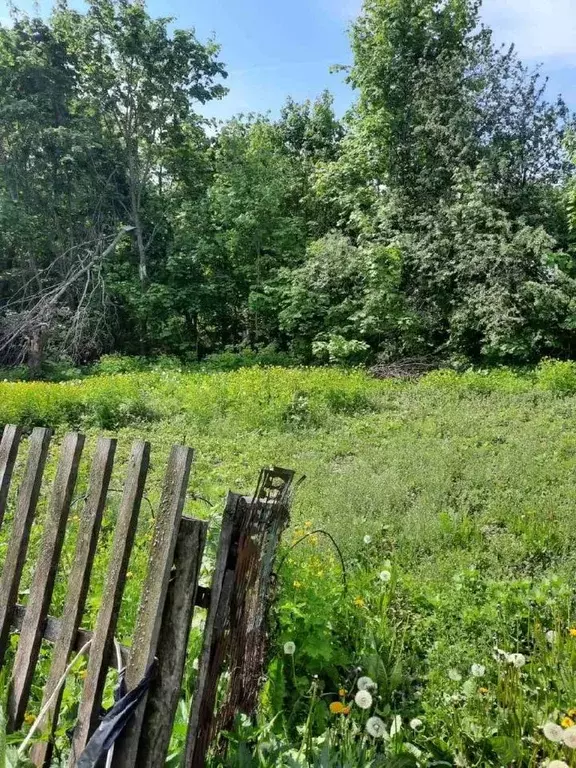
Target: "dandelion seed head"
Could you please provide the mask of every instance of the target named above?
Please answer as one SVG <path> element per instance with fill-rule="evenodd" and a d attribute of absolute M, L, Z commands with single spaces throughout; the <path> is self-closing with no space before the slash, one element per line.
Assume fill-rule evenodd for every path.
<path fill-rule="evenodd" d="M 486 671 L 486 669 L 484 665 L 478 664 L 472 664 L 471 669 L 471 675 L 478 678 L 483 677 Z"/>
<path fill-rule="evenodd" d="M 357 682 L 357 686 L 359 691 L 370 690 L 376 689 L 376 684 L 370 677 L 366 676 L 361 676 Z"/>
<path fill-rule="evenodd" d="M 384 570 L 379 573 L 379 578 L 383 583 L 387 583 L 391 581 L 392 576 L 390 571 L 388 570 Z"/>
<path fill-rule="evenodd" d="M 562 742 L 564 735 L 564 731 L 560 726 L 555 723 L 551 722 L 547 722 L 543 727 L 543 731 L 545 738 L 552 742 L 558 743 Z"/>
<path fill-rule="evenodd" d="M 553 645 L 556 641 L 558 636 L 557 632 L 553 630 L 550 630 L 546 632 L 546 639 L 549 644 Z"/>
<path fill-rule="evenodd" d="M 448 675 L 449 679 L 455 682 L 460 682 L 462 679 L 462 675 L 455 669 L 451 669 L 448 671 Z"/>
<path fill-rule="evenodd" d="M 519 653 L 511 653 L 513 654 L 508 654 L 507 661 L 516 668 L 519 669 L 526 665 L 527 659 L 523 654 Z"/>
<path fill-rule="evenodd" d="M 296 650 L 295 642 L 289 641 L 284 644 L 284 653 L 287 655 L 294 655 Z"/>
<path fill-rule="evenodd" d="M 375 738 L 381 738 L 386 736 L 386 729 L 385 724 L 380 717 L 372 716 L 374 717 L 369 718 L 366 724 L 366 730 L 371 737 Z"/>
<path fill-rule="evenodd" d="M 569 768 L 568 764 L 565 761 L 561 760 L 553 760 L 547 764 L 547 768 Z"/>
<path fill-rule="evenodd" d="M 370 545 L 372 542 L 372 537 L 368 534 L 364 536 L 363 540 L 365 545 Z"/>
<path fill-rule="evenodd" d="M 412 730 L 417 730 L 422 727 L 423 723 L 419 718 L 414 718 L 410 721 L 409 725 Z"/>
<path fill-rule="evenodd" d="M 372 706 L 373 700 L 372 695 L 366 690 L 361 690 L 356 693 L 355 698 L 355 702 L 358 707 L 362 709 L 368 709 Z"/>
<path fill-rule="evenodd" d="M 576 726 L 574 725 L 565 730 L 563 734 L 563 743 L 571 749 L 576 749 Z"/>

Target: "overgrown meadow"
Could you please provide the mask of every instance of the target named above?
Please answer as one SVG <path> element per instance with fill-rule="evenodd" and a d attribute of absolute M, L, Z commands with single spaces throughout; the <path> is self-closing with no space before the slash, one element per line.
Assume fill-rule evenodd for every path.
<path fill-rule="evenodd" d="M 203 576 L 209 580 L 210 561 L 226 490 L 250 492 L 261 466 L 273 463 L 307 475 L 297 494 L 292 520 L 277 561 L 279 588 L 272 618 L 273 646 L 257 719 L 238 721 L 225 763 L 215 757 L 212 766 L 516 766 L 576 767 L 576 620 L 574 578 L 576 563 L 576 364 L 544 362 L 535 371 L 433 372 L 417 382 L 378 382 L 361 372 L 330 369 L 249 368 L 227 372 L 181 372 L 174 366 L 122 374 L 121 360 L 104 360 L 97 375 L 64 383 L 10 382 L 0 383 L 0 422 L 55 426 L 58 436 L 77 428 L 88 435 L 82 470 L 83 483 L 96 436 L 103 433 L 119 437 L 119 457 L 111 487 L 119 491 L 131 440 L 142 437 L 152 442 L 152 463 L 118 636 L 125 642 L 136 613 L 163 468 L 172 443 L 185 442 L 197 450 L 186 514 L 211 518 L 213 534 Z M 67 685 L 55 765 L 65 765 L 66 730 L 73 725 L 85 662 L 79 662 Z M 57 614 L 62 605 L 80 509 L 73 510 L 51 613 Z M 177 766 L 195 671 L 193 664 L 187 672 L 169 762 Z M 108 551 L 99 547 L 84 626 L 90 626 L 96 616 Z M 41 530 L 41 516 L 33 531 L 21 601 L 25 601 Z M 115 511 L 114 492 L 103 527 L 104 541 L 112 535 Z M 198 648 L 203 616 L 198 613 L 190 642 Z M 14 499 L 0 543 L 4 558 Z M 35 683 L 39 701 L 46 664 L 40 665 Z M 48 470 L 39 513 L 48 493 L 54 463 Z M 28 730 L 38 711 L 30 711 L 26 718 Z"/>

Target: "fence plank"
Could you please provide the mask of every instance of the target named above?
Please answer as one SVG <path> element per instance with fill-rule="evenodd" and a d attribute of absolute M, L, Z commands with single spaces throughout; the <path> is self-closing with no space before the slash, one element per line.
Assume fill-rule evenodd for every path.
<path fill-rule="evenodd" d="M 26 466 L 23 481 L 19 491 L 12 533 L 9 542 L 0 584 L 0 665 L 2 664 L 9 640 L 12 616 L 17 600 L 19 586 L 26 557 L 30 533 L 38 501 L 45 464 L 51 437 L 51 430 L 36 427 L 33 431 L 30 439 Z"/>
<path fill-rule="evenodd" d="M 132 644 L 132 649 L 126 672 L 126 683 L 129 691 L 137 686 L 155 657 L 166 596 L 173 565 L 176 542 L 185 501 L 193 455 L 192 449 L 182 446 L 174 446 L 168 462 L 159 509 L 156 516 L 154 536 L 150 553 L 150 564 L 144 586 Z M 113 763 L 114 768 L 135 768 L 146 700 L 144 696 L 116 747 Z"/>
<path fill-rule="evenodd" d="M 89 582 L 113 466 L 117 440 L 99 438 L 92 465 L 88 492 L 81 519 L 74 559 L 69 578 L 69 587 L 60 625 L 60 633 L 54 648 L 49 676 L 44 689 L 42 707 L 48 702 L 66 668 L 70 654 L 74 647 L 77 633 L 84 609 L 89 586 Z M 48 712 L 47 719 L 50 728 L 48 740 L 37 743 L 32 751 L 32 761 L 39 766 L 50 766 L 53 749 L 52 737 L 57 724 L 62 696 L 62 691 L 55 699 Z"/>
<path fill-rule="evenodd" d="M 149 464 L 150 446 L 147 442 L 137 441 L 133 446 L 113 540 L 111 556 L 104 590 L 94 632 L 82 697 L 79 709 L 78 722 L 74 733 L 69 766 L 73 767 L 93 732 L 98 726 L 102 696 L 107 670 L 107 663 L 111 650 L 120 607 L 129 560 L 132 548 Z"/>
<path fill-rule="evenodd" d="M 0 528 L 1 528 L 6 508 L 7 500 L 14 467 L 19 447 L 22 430 L 20 426 L 6 425 L 3 431 L 2 439 L 0 443 Z"/>
<path fill-rule="evenodd" d="M 235 550 L 239 534 L 238 525 L 238 509 L 241 496 L 229 492 L 222 521 L 221 532 L 210 591 L 210 603 L 207 615 L 195 691 L 191 709 L 184 757 L 183 768 L 204 768 L 205 756 L 211 736 L 218 681 L 224 654 L 223 636 L 229 609 L 232 585 L 234 580 Z"/>
<path fill-rule="evenodd" d="M 57 472 L 54 483 L 37 566 L 35 572 L 14 664 L 13 677 L 9 693 L 8 712 L 8 724 L 10 729 L 17 729 L 21 726 L 29 696 L 33 676 L 39 654 L 44 626 L 47 617 L 60 555 L 65 535 L 66 525 L 77 476 L 79 463 L 84 443 L 84 436 L 70 432 L 63 440 Z"/>
<path fill-rule="evenodd" d="M 196 602 L 197 586 L 206 539 L 208 524 L 204 521 L 184 517 L 181 522 L 174 557 L 174 569 L 167 593 L 157 650 L 158 662 L 155 675 L 148 696 L 141 733 L 136 764 L 139 768 L 154 768 L 164 765 L 168 752 L 173 724 L 181 694 L 181 687 L 187 652 L 189 634 Z"/>

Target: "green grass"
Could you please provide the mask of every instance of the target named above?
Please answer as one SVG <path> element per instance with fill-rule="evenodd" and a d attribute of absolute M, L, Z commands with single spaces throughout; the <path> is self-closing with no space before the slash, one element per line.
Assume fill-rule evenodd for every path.
<path fill-rule="evenodd" d="M 275 648 L 258 724 L 238 726 L 238 753 L 228 765 L 311 765 L 328 748 L 327 765 L 374 765 L 375 754 L 411 762 L 419 749 L 421 765 L 537 766 L 554 757 L 576 766 L 576 753 L 545 739 L 541 727 L 547 720 L 560 721 L 576 704 L 576 640 L 568 632 L 576 625 L 574 579 L 576 568 L 576 365 L 546 362 L 533 372 L 436 372 L 417 383 L 377 382 L 358 372 L 318 369 L 253 368 L 224 373 L 147 372 L 85 378 L 80 383 L 0 383 L 0 421 L 53 425 L 59 435 L 72 426 L 88 433 L 87 460 L 97 434 L 108 433 L 119 436 L 119 461 L 112 487 L 121 487 L 123 465 L 133 438 L 150 439 L 153 458 L 147 493 L 153 507 L 157 502 L 163 466 L 172 443 L 184 442 L 197 449 L 191 489 L 220 508 L 227 489 L 249 492 L 261 466 L 272 463 L 293 468 L 308 478 L 297 494 L 291 530 L 287 532 L 276 619 Z M 394 739 L 373 742 L 363 736 L 365 714 L 354 707 L 349 717 L 332 715 L 327 706 L 338 699 L 338 688 L 353 689 L 358 665 L 379 683 L 373 710 L 388 726 L 400 714 L 404 727 Z M 120 629 L 126 640 L 136 611 L 152 521 L 149 506 L 144 505 Z M 317 533 L 288 553 L 287 546 L 316 528 L 334 536 L 345 560 L 349 587 L 344 593 L 339 563 L 328 537 Z M 107 552 L 100 549 L 87 622 L 96 614 Z M 529 661 L 520 671 L 493 658 L 495 647 L 524 654 Z M 71 525 L 53 611 L 61 604 L 74 535 Z M 208 507 L 190 500 L 185 513 L 207 517 Z M 108 509 L 104 535 L 110 537 L 117 501 Z M 472 663 L 487 667 L 482 680 L 469 676 Z M 294 662 L 281 651 L 288 639 L 296 644 Z M 424 726 L 413 734 L 407 722 L 417 716 Z M 255 756 L 264 742 L 268 751 L 263 763 Z M 32 536 L 32 554 L 37 550 L 40 525 Z M 378 579 L 381 571 L 390 572 L 390 581 Z M 552 644 L 545 639 L 549 630 L 556 632 Z"/>

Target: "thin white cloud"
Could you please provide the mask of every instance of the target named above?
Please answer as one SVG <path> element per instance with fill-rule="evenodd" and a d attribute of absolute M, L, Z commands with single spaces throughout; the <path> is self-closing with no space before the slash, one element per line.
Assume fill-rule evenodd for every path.
<path fill-rule="evenodd" d="M 483 15 L 486 21 L 492 28 L 498 42 L 514 43 L 523 58 L 545 61 L 552 59 L 569 63 L 576 63 L 576 0 L 484 0 Z"/>

